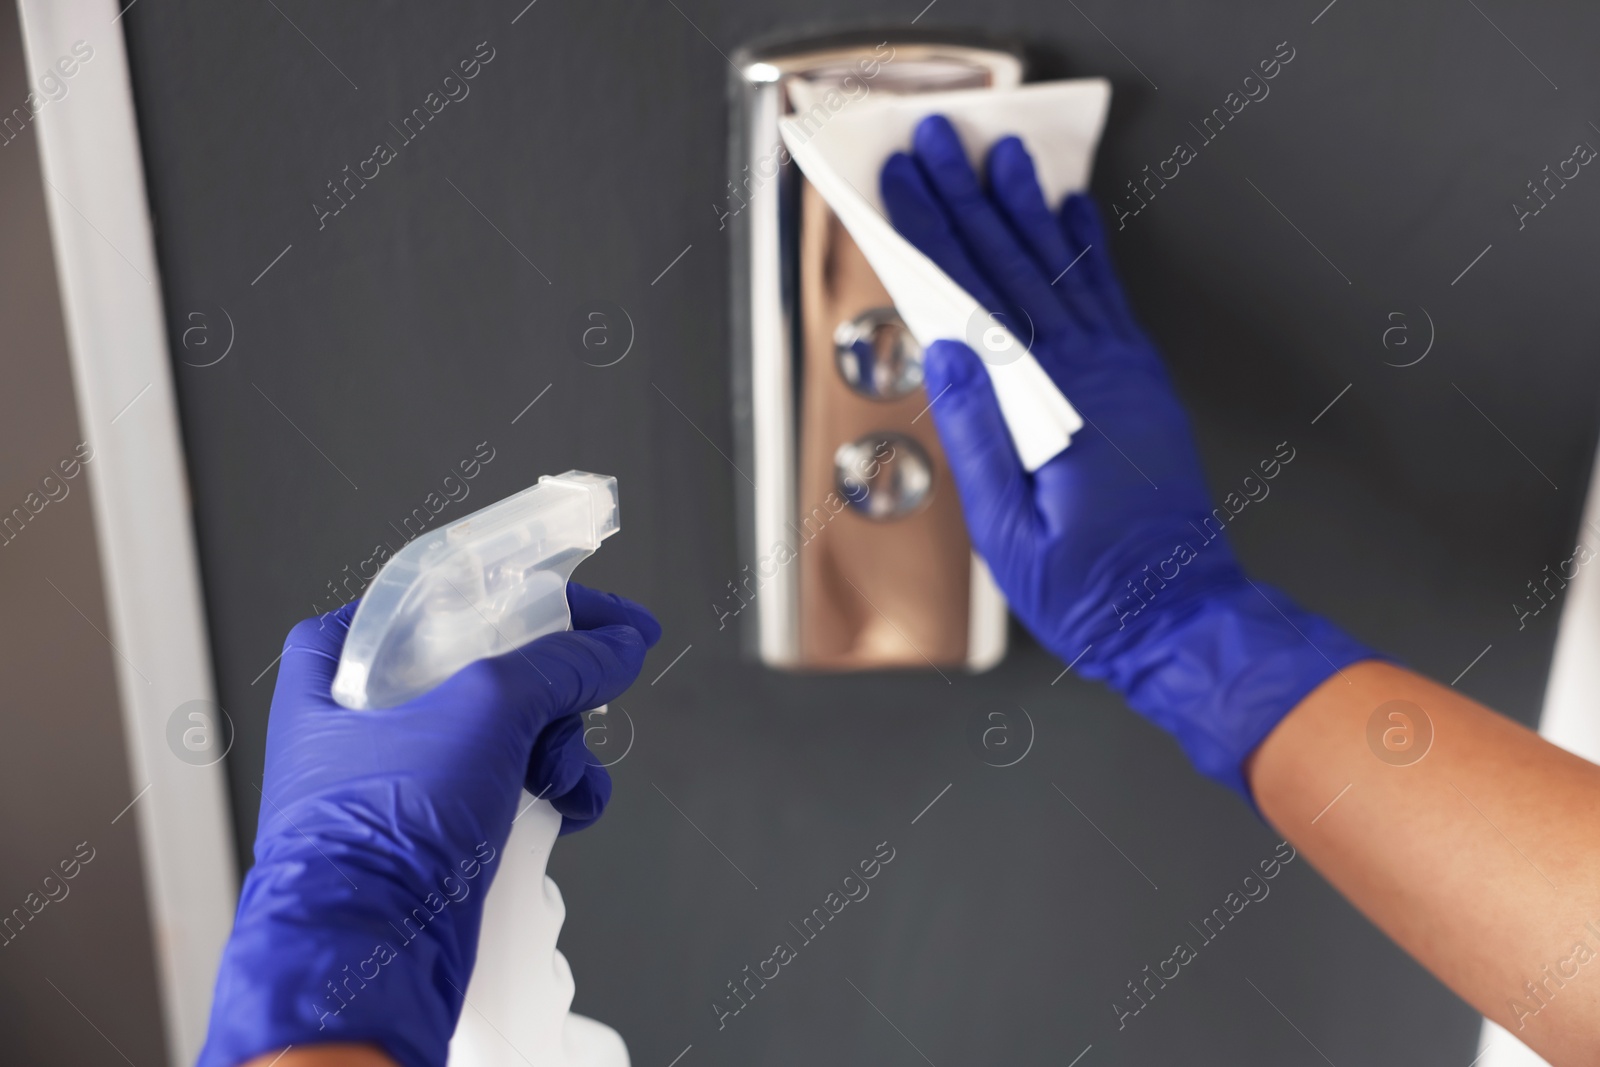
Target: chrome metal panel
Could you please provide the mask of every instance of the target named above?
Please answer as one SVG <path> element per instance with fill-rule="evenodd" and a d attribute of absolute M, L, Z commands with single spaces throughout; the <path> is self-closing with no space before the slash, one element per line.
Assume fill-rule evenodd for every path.
<path fill-rule="evenodd" d="M 922 383 L 920 349 L 897 319 L 887 294 L 842 225 L 789 158 L 776 131 L 779 117 L 804 113 L 825 124 L 842 98 L 1019 84 L 1022 61 L 1011 50 L 882 35 L 745 50 L 735 56 L 737 112 L 728 214 L 735 243 L 735 415 L 747 485 L 741 486 L 744 613 L 752 652 L 769 665 L 798 669 L 843 670 L 895 667 L 985 669 L 1004 655 L 1006 615 L 999 592 L 971 549 Z"/>

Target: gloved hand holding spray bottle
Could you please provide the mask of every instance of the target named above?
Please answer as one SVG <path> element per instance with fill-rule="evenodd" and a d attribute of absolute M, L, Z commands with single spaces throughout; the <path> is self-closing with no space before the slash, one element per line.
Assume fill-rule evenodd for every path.
<path fill-rule="evenodd" d="M 470 1000 L 492 1016 L 497 989 L 543 990 L 542 1000 L 518 1005 L 524 1040 L 538 1040 L 541 1062 L 625 1066 L 626 1050 L 612 1031 L 567 1012 L 573 986 L 553 942 L 564 913 L 542 869 L 556 830 L 577 830 L 596 820 L 611 794 L 610 778 L 584 747 L 581 712 L 602 706 L 632 684 L 661 627 L 639 604 L 567 582 L 574 568 L 619 528 L 615 479 L 569 471 L 413 541 L 388 561 L 361 601 L 296 626 L 286 641 L 271 712 L 254 865 L 244 881 L 235 927 L 222 961 L 202 1067 L 227 1067 L 289 1045 L 340 1042 L 375 1044 L 407 1067 L 518 1056 L 514 1047 L 474 1041 L 466 1023 L 451 1046 L 479 953 L 487 890 L 500 872 L 489 912 L 515 928 L 491 947 Z"/>

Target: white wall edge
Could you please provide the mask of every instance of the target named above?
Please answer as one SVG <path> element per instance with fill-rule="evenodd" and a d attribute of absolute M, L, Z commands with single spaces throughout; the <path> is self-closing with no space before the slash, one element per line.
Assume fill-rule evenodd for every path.
<path fill-rule="evenodd" d="M 1600 763 L 1600 661 L 1595 650 L 1600 648 L 1600 564 L 1581 565 L 1566 590 L 1539 726 L 1540 732 L 1547 740 L 1587 760 Z M 1480 1038 L 1478 1067 L 1549 1067 L 1548 1063 L 1501 1026 L 1485 1018 Z M 1576 542 L 1600 553 L 1600 453 L 1596 455 Z"/>
<path fill-rule="evenodd" d="M 70 79 L 68 95 L 41 108 L 35 121 L 81 430 L 95 454 L 86 469 L 106 598 L 133 798 L 150 786 L 123 818 L 136 819 L 170 1063 L 192 1064 L 202 1046 L 216 967 L 232 921 L 237 884 L 223 766 L 190 766 L 167 748 L 167 721 L 182 703 L 214 697 L 190 507 L 154 246 L 120 12 L 116 0 L 18 0 L 31 84 L 82 40 L 94 54 Z"/>

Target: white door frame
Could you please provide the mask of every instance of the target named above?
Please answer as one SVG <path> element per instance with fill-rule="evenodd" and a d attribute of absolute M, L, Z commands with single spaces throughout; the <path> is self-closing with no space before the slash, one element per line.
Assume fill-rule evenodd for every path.
<path fill-rule="evenodd" d="M 1567 587 L 1539 725 L 1541 736 L 1591 762 L 1600 763 L 1600 716 L 1595 713 L 1596 698 L 1600 693 L 1600 582 L 1600 564 L 1580 569 Z M 1549 1067 L 1548 1063 L 1501 1026 L 1485 1018 L 1475 1067 Z M 1577 540 L 1594 551 L 1600 551 L 1600 453 L 1596 454 Z"/>
<path fill-rule="evenodd" d="M 199 768 L 179 759 L 167 744 L 168 720 L 183 703 L 214 698 L 189 495 L 178 423 L 162 300 L 119 6 L 116 0 L 19 0 L 18 5 L 31 87 L 64 59 L 73 70 L 67 96 L 39 107 L 35 124 L 81 432 L 95 453 L 86 468 L 110 629 L 133 803 L 125 816 L 136 821 L 170 1064 L 193 1064 L 203 1043 L 213 982 L 235 908 L 237 880 L 224 770 L 220 762 Z M 73 49 L 93 49 L 89 62 L 76 64 Z"/>

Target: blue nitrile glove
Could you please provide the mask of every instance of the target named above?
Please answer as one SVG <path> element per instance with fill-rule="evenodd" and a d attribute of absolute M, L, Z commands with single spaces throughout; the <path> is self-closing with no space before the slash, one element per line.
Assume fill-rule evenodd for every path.
<path fill-rule="evenodd" d="M 1215 503 L 1207 491 L 1188 420 L 1156 351 L 1136 324 L 1112 271 L 1103 230 L 1090 200 L 1069 195 L 1056 217 L 1046 205 L 1029 156 L 1018 138 L 1005 138 L 991 148 L 982 186 L 950 122 L 934 115 L 916 128 L 912 155 L 895 154 L 881 175 L 883 199 L 896 228 L 1001 320 L 1030 349 L 1086 421 L 1067 449 L 1030 475 L 1019 464 L 983 363 L 966 343 L 939 340 L 926 351 L 926 383 L 932 410 L 962 501 L 970 535 L 1018 615 L 1043 645 L 1087 677 L 1106 680 L 1139 712 L 1173 734 L 1199 771 L 1249 797 L 1240 767 L 1249 754 L 1301 699 L 1338 669 L 1376 654 L 1332 625 L 1244 575 L 1221 529 L 1246 503 L 1236 492 Z M 1244 487 L 1253 496 L 1281 469 L 1282 453 L 1262 461 L 1261 472 Z M 969 338 L 981 352 L 984 323 Z"/>
<path fill-rule="evenodd" d="M 222 960 L 201 1067 L 232 1067 L 260 1054 L 293 1045 L 333 1042 L 375 1043 L 405 1067 L 443 1067 L 475 959 L 484 898 L 525 789 L 550 799 L 564 817 L 563 832 L 597 819 L 611 792 L 610 778 L 584 748 L 580 713 L 615 699 L 634 681 L 661 627 L 639 604 L 572 584 L 567 588 L 575 630 L 541 637 L 515 652 L 471 664 L 423 696 L 393 708 L 356 711 L 337 705 L 329 692 L 355 604 L 297 625 L 287 637 L 271 711 L 254 866 L 245 879 L 235 925 Z"/>

